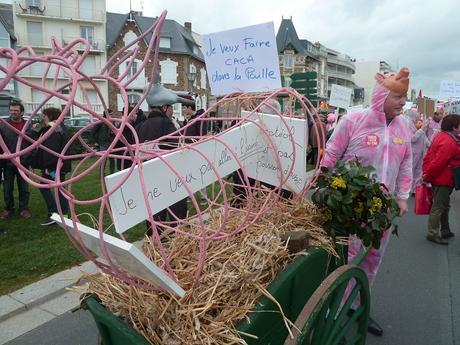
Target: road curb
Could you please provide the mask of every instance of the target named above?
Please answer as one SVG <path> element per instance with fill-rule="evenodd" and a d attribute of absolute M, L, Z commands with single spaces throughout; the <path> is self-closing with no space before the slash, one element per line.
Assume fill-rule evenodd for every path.
<path fill-rule="evenodd" d="M 84 272 L 93 273 L 97 271 L 96 265 L 89 261 L 67 270 L 59 272 L 53 275 L 31 284 L 23 288 L 6 295 L 0 296 L 0 323 L 19 314 L 41 305 L 66 293 L 68 288 L 77 285 L 78 280 Z"/>

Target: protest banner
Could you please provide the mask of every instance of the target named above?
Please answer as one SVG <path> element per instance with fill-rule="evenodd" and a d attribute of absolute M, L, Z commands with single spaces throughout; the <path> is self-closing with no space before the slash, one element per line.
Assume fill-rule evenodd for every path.
<path fill-rule="evenodd" d="M 212 93 L 215 97 L 234 92 L 260 92 L 273 90 L 281 87 L 281 82 L 278 55 L 273 22 L 261 24 L 232 30 L 209 34 L 202 36 L 202 51 L 204 56 Z"/>
<path fill-rule="evenodd" d="M 330 97 L 329 104 L 330 105 L 341 108 L 348 109 L 350 106 L 350 102 L 352 93 L 352 89 L 335 84 L 332 84 L 331 93 Z"/>
<path fill-rule="evenodd" d="M 432 116 L 434 115 L 435 107 L 435 100 L 424 97 L 422 98 L 417 98 L 417 106 L 418 112 L 427 116 Z"/>
<path fill-rule="evenodd" d="M 142 164 L 142 170 L 145 181 L 145 192 L 153 214 L 162 210 L 242 167 L 247 171 L 249 177 L 277 186 L 284 180 L 283 188 L 300 193 L 306 182 L 306 164 L 305 160 L 306 138 L 306 121 L 302 119 L 284 118 L 275 115 L 255 114 L 251 119 L 225 133 L 204 139 L 183 149 L 147 161 Z M 116 231 L 121 233 L 148 218 L 147 206 L 144 201 L 144 192 L 140 182 L 139 167 L 135 167 L 131 174 L 120 188 L 110 195 L 109 199 Z M 111 192 L 125 179 L 130 169 L 127 169 L 105 177 L 107 190 Z"/>
<path fill-rule="evenodd" d="M 442 80 L 440 85 L 439 98 L 440 99 L 447 100 L 455 98 L 460 98 L 460 81 L 450 80 Z"/>

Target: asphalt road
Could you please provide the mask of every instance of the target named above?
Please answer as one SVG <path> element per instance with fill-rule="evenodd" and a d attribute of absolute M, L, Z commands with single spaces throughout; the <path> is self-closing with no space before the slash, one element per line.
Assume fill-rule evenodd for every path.
<path fill-rule="evenodd" d="M 451 239 L 449 246 L 442 246 L 431 243 L 425 239 L 427 217 L 410 214 L 400 220 L 400 235 L 391 239 L 372 293 L 372 302 L 371 315 L 385 328 L 383 337 L 368 336 L 367 345 L 460 345 L 460 193 L 455 194 L 452 200 L 451 221 L 451 230 L 457 233 L 457 237 Z M 98 333 L 94 322 L 88 312 L 79 311 L 65 314 L 8 343 L 10 345 L 97 345 Z"/>
<path fill-rule="evenodd" d="M 460 192 L 454 193 L 452 199 L 452 208 L 450 214 L 450 221 L 451 229 L 457 236 L 449 240 L 449 246 L 443 246 L 432 243 L 425 239 L 426 232 L 427 216 L 408 215 L 400 221 L 400 236 L 392 238 L 386 253 L 371 296 L 372 303 L 371 314 L 380 324 L 385 329 L 382 337 L 369 336 L 366 344 L 373 345 L 460 345 Z"/>

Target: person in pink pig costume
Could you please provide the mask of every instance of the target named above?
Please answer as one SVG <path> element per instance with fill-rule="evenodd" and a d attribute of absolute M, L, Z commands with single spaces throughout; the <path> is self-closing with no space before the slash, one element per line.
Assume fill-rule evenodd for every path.
<path fill-rule="evenodd" d="M 416 186 L 422 183 L 422 179 L 423 171 L 422 167 L 423 165 L 423 159 L 430 142 L 426 134 L 427 128 L 427 121 L 423 122 L 423 118 L 415 109 L 411 109 L 407 114 L 408 124 L 410 130 L 412 134 L 411 142 L 412 148 L 413 176 L 413 182 L 411 192 L 414 193 Z"/>
<path fill-rule="evenodd" d="M 363 165 L 372 165 L 376 170 L 378 180 L 392 193 L 396 196 L 402 217 L 408 210 L 408 203 L 413 179 L 412 170 L 412 155 L 411 142 L 412 134 L 405 119 L 400 116 L 404 107 L 409 84 L 409 70 L 405 66 L 397 74 L 393 73 L 384 75 L 377 73 L 375 77 L 377 82 L 372 97 L 370 108 L 348 114 L 342 118 L 339 122 L 327 144 L 324 156 L 321 162 L 322 167 L 333 167 L 338 160 L 349 161 L 358 158 Z M 366 272 L 369 282 L 369 287 L 373 284 L 392 230 L 391 228 L 384 232 L 379 250 L 371 248 L 359 266 Z M 352 237 L 349 244 L 348 260 L 351 261 L 361 250 L 362 244 L 359 239 Z M 383 335 L 383 330 L 371 317 L 369 319 L 368 331 L 376 335 Z"/>
<path fill-rule="evenodd" d="M 334 126 L 334 125 L 336 121 L 336 115 L 334 113 L 330 113 L 327 115 L 327 119 L 326 130 L 328 132 L 335 127 Z"/>
<path fill-rule="evenodd" d="M 428 117 L 427 120 L 427 127 L 426 134 L 430 143 L 432 142 L 434 138 L 441 130 L 441 123 L 442 119 L 444 116 L 444 109 L 442 108 L 437 108 L 432 117 Z"/>

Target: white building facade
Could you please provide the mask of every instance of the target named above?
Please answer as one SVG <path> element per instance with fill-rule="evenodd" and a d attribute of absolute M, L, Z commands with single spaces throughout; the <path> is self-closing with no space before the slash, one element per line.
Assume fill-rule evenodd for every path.
<path fill-rule="evenodd" d="M 391 66 L 387 62 L 383 61 L 363 61 L 359 62 L 355 62 L 356 68 L 354 77 L 357 84 L 364 88 L 364 107 L 370 106 L 371 99 L 373 90 L 375 85 L 375 74 L 378 72 L 384 74 L 392 71 Z"/>
<path fill-rule="evenodd" d="M 106 14 L 105 1 L 95 0 L 23 0 L 13 2 L 14 28 L 17 40 L 16 47 L 31 46 L 37 55 L 45 55 L 51 53 L 51 38 L 55 37 L 58 43 L 64 46 L 79 38 L 85 38 L 90 44 L 90 51 L 80 70 L 87 76 L 98 74 L 106 63 L 106 45 L 105 41 L 106 29 Z M 30 113 L 37 109 L 44 100 L 46 95 L 18 82 L 17 89 L 19 98 L 23 101 L 26 113 Z M 83 103 L 90 104 L 93 110 L 99 113 L 103 112 L 102 101 L 96 90 L 89 82 L 83 81 L 81 89 L 77 90 L 76 101 Z M 35 63 L 21 72 L 21 76 L 31 82 L 39 84 L 48 66 L 44 63 Z M 96 85 L 104 99 L 108 99 L 107 82 L 103 80 L 95 80 Z M 56 88 L 53 84 L 53 79 L 56 71 L 54 65 L 46 77 L 45 84 L 48 88 Z M 65 103 L 57 98 L 52 98 L 45 103 L 44 107 L 54 106 L 60 108 L 64 107 Z M 58 75 L 57 90 L 70 82 L 69 77 L 64 73 Z M 70 115 L 75 117 L 88 115 L 80 109 L 74 106 Z M 71 90 L 67 86 L 61 93 L 68 94 Z M 75 47 L 80 52 L 84 51 L 81 44 Z"/>

